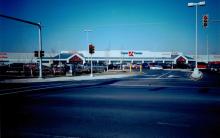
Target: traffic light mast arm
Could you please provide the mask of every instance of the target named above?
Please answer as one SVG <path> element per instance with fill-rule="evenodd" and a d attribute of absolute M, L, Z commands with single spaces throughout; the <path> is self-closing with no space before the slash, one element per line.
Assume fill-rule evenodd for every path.
<path fill-rule="evenodd" d="M 0 17 L 1 17 L 13 20 L 25 23 L 37 26 L 40 28 L 41 28 L 41 25 L 38 23 L 37 23 L 30 21 L 17 18 L 5 15 L 1 14 L 0 13 Z"/>

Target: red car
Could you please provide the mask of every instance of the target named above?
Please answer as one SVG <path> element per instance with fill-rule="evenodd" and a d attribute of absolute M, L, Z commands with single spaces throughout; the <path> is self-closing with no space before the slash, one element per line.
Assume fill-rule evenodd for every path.
<path fill-rule="evenodd" d="M 198 69 L 208 69 L 208 64 L 204 62 L 198 62 L 197 65 Z"/>

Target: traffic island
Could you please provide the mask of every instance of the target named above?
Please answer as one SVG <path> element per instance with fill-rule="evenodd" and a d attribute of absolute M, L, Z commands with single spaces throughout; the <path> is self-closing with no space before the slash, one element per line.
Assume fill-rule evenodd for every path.
<path fill-rule="evenodd" d="M 194 80 L 198 80 L 202 79 L 203 75 L 204 74 L 200 71 L 199 70 L 198 68 L 195 68 L 193 72 L 190 77 Z"/>

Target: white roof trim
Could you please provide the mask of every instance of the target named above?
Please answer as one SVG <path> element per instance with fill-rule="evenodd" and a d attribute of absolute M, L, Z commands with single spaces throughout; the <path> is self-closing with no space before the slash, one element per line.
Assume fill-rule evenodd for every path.
<path fill-rule="evenodd" d="M 77 56 L 83 60 L 84 61 L 86 59 L 77 53 L 74 53 L 73 55 L 66 59 L 69 60 L 70 60 L 72 57 Z"/>

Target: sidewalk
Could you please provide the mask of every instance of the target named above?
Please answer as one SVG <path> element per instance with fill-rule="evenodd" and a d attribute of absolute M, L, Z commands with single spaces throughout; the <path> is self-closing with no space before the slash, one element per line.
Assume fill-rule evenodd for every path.
<path fill-rule="evenodd" d="M 13 79 L 0 81 L 0 83 L 26 83 L 43 82 L 48 82 L 65 81 L 72 81 L 76 80 L 74 81 L 87 80 L 93 80 L 104 79 L 121 78 L 134 76 L 136 74 L 131 74 L 128 73 L 124 74 L 108 74 L 110 75 L 103 74 L 105 75 L 98 74 L 97 76 L 95 73 L 93 77 L 90 76 L 90 74 L 81 76 L 70 76 L 66 77 L 68 76 L 61 77 L 45 78 L 33 78 L 17 79 Z"/>

